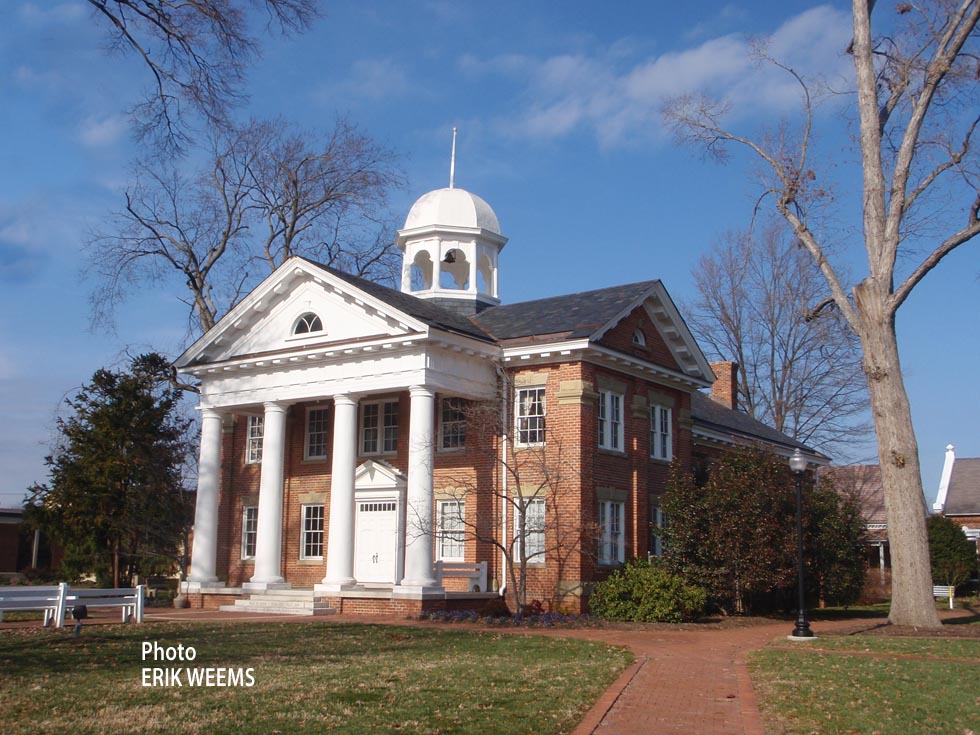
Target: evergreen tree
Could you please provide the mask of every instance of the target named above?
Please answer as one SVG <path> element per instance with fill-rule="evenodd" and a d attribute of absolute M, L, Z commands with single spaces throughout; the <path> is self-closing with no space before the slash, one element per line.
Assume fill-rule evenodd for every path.
<path fill-rule="evenodd" d="M 977 567 L 977 548 L 967 537 L 962 527 L 954 521 L 943 515 L 933 515 L 928 518 L 927 522 L 932 578 L 935 584 L 955 586 L 962 584 L 968 580 Z"/>
<path fill-rule="evenodd" d="M 116 587 L 130 585 L 133 575 L 172 570 L 191 517 L 193 498 L 184 489 L 185 460 L 189 455 L 188 431 L 191 422 L 179 415 L 180 392 L 166 381 L 170 363 L 157 353 L 135 357 L 127 373 L 100 369 L 75 397 L 67 400 L 71 415 L 58 419 L 56 447 L 46 459 L 50 474 L 50 485 L 33 485 L 27 505 L 27 517 L 47 530 L 64 548 L 62 574 L 72 577 L 94 572 L 100 583 Z"/>

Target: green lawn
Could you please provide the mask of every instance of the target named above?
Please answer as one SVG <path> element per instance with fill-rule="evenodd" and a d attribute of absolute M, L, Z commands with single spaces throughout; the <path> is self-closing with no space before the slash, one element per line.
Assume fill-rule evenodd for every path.
<path fill-rule="evenodd" d="M 537 636 L 313 622 L 282 624 L 90 626 L 75 640 L 67 630 L 23 629 L 0 633 L 0 705 L 5 733 L 318 733 L 331 730 L 346 733 L 568 733 L 632 658 L 627 651 L 590 642 Z M 253 687 L 190 687 L 184 673 L 181 687 L 142 687 L 142 668 L 187 666 L 252 669 Z M 142 661 L 142 642 L 155 640 L 162 646 L 194 646 L 198 655 L 194 663 Z"/>
<path fill-rule="evenodd" d="M 773 735 L 935 735 L 946 733 L 953 735 L 980 735 L 980 639 L 894 638 L 875 636 L 826 637 L 788 649 L 784 644 L 752 653 L 749 665 L 768 734 Z"/>

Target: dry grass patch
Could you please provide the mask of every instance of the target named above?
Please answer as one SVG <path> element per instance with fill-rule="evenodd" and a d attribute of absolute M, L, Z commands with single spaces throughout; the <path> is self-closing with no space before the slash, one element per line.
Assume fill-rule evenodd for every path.
<path fill-rule="evenodd" d="M 479 733 L 568 733 L 632 658 L 627 651 L 586 641 L 453 630 L 310 622 L 273 624 L 100 626 L 86 629 L 78 640 L 67 631 L 10 630 L 0 635 L 0 711 L 5 712 L 5 733 L 319 733 L 332 730 L 347 733 Z M 218 688 L 190 687 L 184 674 L 181 687 L 142 687 L 143 667 L 252 668 L 255 686 Z M 156 641 L 162 646 L 194 646 L 198 655 L 193 663 L 142 661 L 142 641 Z"/>

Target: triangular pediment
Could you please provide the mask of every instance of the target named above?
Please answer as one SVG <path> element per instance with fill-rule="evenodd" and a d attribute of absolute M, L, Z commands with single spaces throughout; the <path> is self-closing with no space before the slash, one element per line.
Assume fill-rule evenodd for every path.
<path fill-rule="evenodd" d="M 249 295 L 182 355 L 176 363 L 178 368 L 284 352 L 302 351 L 306 348 L 321 348 L 325 345 L 341 345 L 427 332 L 427 326 L 315 264 L 298 258 L 291 258 L 254 289 Z M 313 322 L 314 330 L 297 332 L 297 325 L 304 317 Z"/>
<path fill-rule="evenodd" d="M 355 469 L 355 488 L 359 490 L 382 489 L 389 489 L 393 487 L 403 487 L 406 482 L 404 475 L 396 468 L 386 462 L 373 460 L 367 460 Z"/>
<path fill-rule="evenodd" d="M 645 352 L 651 356 L 645 358 L 678 370 L 686 375 L 711 383 L 716 379 L 707 360 L 662 283 L 656 280 L 651 287 L 591 335 L 590 340 L 623 351 L 641 356 Z M 632 336 L 636 327 L 643 330 L 646 342 L 645 350 L 639 351 L 633 349 Z M 656 359 L 658 353 L 661 359 Z"/>

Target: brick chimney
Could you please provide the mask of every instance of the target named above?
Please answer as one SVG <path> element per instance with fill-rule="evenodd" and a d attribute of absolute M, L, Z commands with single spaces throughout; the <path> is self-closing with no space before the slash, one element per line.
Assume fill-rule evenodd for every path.
<path fill-rule="evenodd" d="M 732 410 L 736 409 L 738 384 L 737 385 L 738 363 L 730 361 L 709 362 L 711 368 L 717 378 L 711 388 L 710 398 L 716 402 Z"/>

